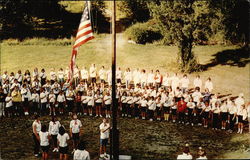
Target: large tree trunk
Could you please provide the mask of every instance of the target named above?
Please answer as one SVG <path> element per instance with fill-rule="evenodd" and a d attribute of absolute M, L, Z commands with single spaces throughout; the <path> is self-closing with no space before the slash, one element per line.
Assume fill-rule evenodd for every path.
<path fill-rule="evenodd" d="M 180 62 L 180 67 L 181 71 L 186 72 L 191 72 L 196 69 L 194 67 L 198 66 L 197 65 L 196 60 L 193 54 L 192 49 L 193 38 L 191 37 L 183 36 L 182 40 L 179 41 L 179 46 L 178 44 L 179 51 L 178 58 Z"/>

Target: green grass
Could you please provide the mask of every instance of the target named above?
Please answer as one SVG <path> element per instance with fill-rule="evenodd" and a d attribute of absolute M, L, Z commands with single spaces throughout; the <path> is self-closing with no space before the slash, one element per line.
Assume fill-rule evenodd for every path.
<path fill-rule="evenodd" d="M 35 67 L 44 68 L 49 72 L 52 67 L 59 69 L 60 67 L 65 68 L 69 65 L 73 40 L 67 39 L 50 40 L 48 39 L 30 39 L 20 42 L 13 40 L 3 41 L 1 45 L 1 74 L 6 70 L 15 72 L 20 68 L 23 72 L 27 69 L 32 71 Z M 176 46 L 166 46 L 153 44 L 141 45 L 128 44 L 126 40 L 125 40 L 120 33 L 117 37 L 117 66 L 123 68 L 128 67 L 132 68 L 159 69 L 163 72 L 178 72 L 176 65 L 176 56 L 178 50 Z M 210 75 L 215 87 L 215 92 L 219 92 L 222 94 L 231 94 L 235 96 L 242 92 L 244 93 L 246 98 L 250 99 L 249 90 L 250 86 L 249 77 L 249 71 L 250 65 L 248 63 L 243 67 L 224 65 L 217 65 L 210 68 L 206 71 L 199 73 L 204 81 Z M 90 41 L 81 47 L 76 62 L 81 69 L 84 66 L 89 67 L 93 62 L 100 68 L 103 64 L 108 69 L 111 65 L 111 37 L 108 35 L 98 35 L 95 39 Z M 201 64 L 208 64 L 214 57 L 213 55 L 218 52 L 230 49 L 237 49 L 237 46 L 224 46 L 217 45 L 213 46 L 194 46 L 194 52 Z M 198 73 L 193 73 L 190 77 L 191 79 Z"/>

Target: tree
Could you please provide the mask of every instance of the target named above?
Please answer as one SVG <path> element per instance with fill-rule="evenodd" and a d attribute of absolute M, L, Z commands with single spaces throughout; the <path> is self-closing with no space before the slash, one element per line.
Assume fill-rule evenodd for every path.
<path fill-rule="evenodd" d="M 250 10 L 249 9 L 250 5 L 250 1 L 248 0 L 219 0 L 221 1 L 213 0 L 209 0 L 209 5 L 211 10 L 215 11 L 216 16 L 215 21 L 217 21 L 217 26 L 216 24 L 214 28 L 219 31 L 222 31 L 224 35 L 224 39 L 234 44 L 240 44 L 244 45 L 249 43 L 249 14 Z"/>
<path fill-rule="evenodd" d="M 201 34 L 208 33 L 210 29 L 209 24 L 211 20 L 211 12 L 208 10 L 204 10 L 204 6 L 208 5 L 206 1 L 184 0 L 179 0 L 177 1 L 163 1 L 151 2 L 148 4 L 151 14 L 152 18 L 154 18 L 158 22 L 163 34 L 166 33 L 170 34 L 173 42 L 177 44 L 179 49 L 178 56 L 178 60 L 180 67 L 181 71 L 186 72 L 191 72 L 199 69 L 199 66 L 194 55 L 192 51 L 194 41 L 201 38 Z"/>

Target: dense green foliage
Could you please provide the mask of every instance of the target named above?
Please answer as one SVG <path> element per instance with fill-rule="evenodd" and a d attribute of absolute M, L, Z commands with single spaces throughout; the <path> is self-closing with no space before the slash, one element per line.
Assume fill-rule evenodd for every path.
<path fill-rule="evenodd" d="M 125 35 L 128 37 L 126 38 L 135 42 L 135 43 L 142 44 L 150 43 L 156 40 L 158 40 L 162 38 L 162 37 L 159 30 L 157 30 L 152 27 L 151 26 L 150 22 L 146 22 L 148 23 L 137 23 L 128 28 L 125 32 Z"/>
<path fill-rule="evenodd" d="M 221 43 L 246 45 L 249 44 L 249 26 L 248 19 L 250 2 L 247 0 L 209 0 L 205 1 L 195 0 L 185 0 L 167 1 L 153 0 L 149 1 L 139 0 L 128 0 L 117 3 L 117 7 L 124 16 L 120 19 L 118 28 L 123 28 L 128 25 L 130 26 L 125 33 L 129 39 L 141 44 L 150 43 L 156 40 L 163 44 L 167 45 L 172 44 L 177 45 L 179 49 L 178 56 L 178 61 L 180 68 L 183 72 L 192 72 L 200 68 L 192 51 L 193 45 L 198 44 L 206 45 L 207 44 L 216 44 Z M 68 38 L 75 36 L 81 15 L 81 13 L 72 13 L 66 10 L 64 5 L 59 4 L 60 0 L 0 0 L 0 39 L 14 38 L 23 39 L 27 37 Z M 92 1 L 91 15 L 93 22 L 93 28 L 96 33 L 105 32 L 110 33 L 109 14 L 106 14 L 106 11 L 110 12 L 107 3 L 101 0 Z"/>

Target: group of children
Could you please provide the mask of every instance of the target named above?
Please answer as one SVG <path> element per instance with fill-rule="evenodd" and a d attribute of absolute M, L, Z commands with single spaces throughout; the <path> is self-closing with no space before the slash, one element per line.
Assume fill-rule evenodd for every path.
<path fill-rule="evenodd" d="M 176 73 L 171 76 L 168 74 L 162 75 L 159 70 L 153 71 L 152 69 L 148 74 L 145 69 L 132 71 L 128 68 L 123 72 L 119 67 L 116 73 L 117 86 L 116 93 L 116 104 L 119 109 L 117 114 L 121 117 L 128 117 L 162 121 L 162 120 L 182 123 L 188 125 L 203 125 L 205 128 L 209 126 L 215 130 L 219 129 L 226 130 L 233 132 L 235 124 L 238 124 L 238 133 L 242 133 L 245 123 L 250 122 L 250 104 L 245 102 L 242 92 L 234 101 L 229 98 L 225 100 L 220 100 L 219 95 L 213 94 L 213 85 L 210 76 L 203 85 L 203 81 L 198 74 L 191 85 L 187 75 L 185 74 L 181 77 Z M 28 69 L 23 75 L 20 70 L 14 75 L 14 73 L 8 74 L 7 70 L 1 77 L 0 90 L 0 116 L 22 116 L 31 114 L 50 115 L 60 115 L 77 113 L 77 115 L 101 117 L 111 118 L 112 91 L 111 88 L 111 70 L 106 71 L 104 66 L 97 72 L 97 67 L 93 64 L 88 71 L 84 66 L 82 70 L 75 68 L 74 73 L 74 81 L 70 84 L 66 82 L 68 70 L 63 71 L 62 67 L 57 73 L 51 68 L 50 79 L 43 68 L 40 73 L 36 67 L 31 75 Z"/>
<path fill-rule="evenodd" d="M 76 160 L 90 160 L 90 156 L 88 151 L 85 150 L 85 144 L 82 140 L 80 141 L 82 123 L 81 122 L 77 117 L 76 115 L 73 115 L 73 119 L 70 122 L 70 134 L 66 133 L 66 130 L 56 118 L 56 117 L 52 116 L 52 120 L 49 123 L 48 128 L 47 130 L 47 125 L 44 124 L 42 125 L 38 115 L 35 115 L 35 120 L 32 125 L 34 145 L 34 154 L 37 158 L 38 157 L 40 152 L 39 152 L 41 147 L 42 152 L 42 156 L 43 160 L 47 160 L 49 156 L 48 155 L 49 150 L 52 142 L 53 146 L 53 152 L 59 152 L 60 154 L 60 160 L 66 160 L 68 159 L 69 141 L 71 138 L 73 141 L 73 159 Z"/>
<path fill-rule="evenodd" d="M 55 116 L 51 116 L 52 118 L 48 125 L 48 130 L 46 124 L 42 123 L 39 115 L 35 115 L 35 119 L 32 124 L 32 133 L 34 144 L 34 153 L 35 157 L 39 157 L 40 149 L 42 150 L 42 156 L 43 160 L 47 160 L 49 156 L 48 153 L 51 146 L 53 146 L 52 152 L 59 152 L 60 156 L 60 160 L 67 160 L 69 153 L 69 141 L 72 140 L 73 144 L 72 148 L 73 148 L 72 155 L 73 153 L 73 160 L 90 160 L 90 156 L 89 152 L 85 148 L 85 142 L 80 138 L 82 134 L 82 122 L 78 119 L 76 114 L 72 114 L 72 119 L 69 124 L 69 134 L 67 133 L 65 128 Z M 108 142 L 109 138 L 110 126 L 107 118 L 103 118 L 103 120 L 99 127 L 100 131 L 100 158 L 104 159 L 108 157 L 106 153 L 106 149 Z"/>

